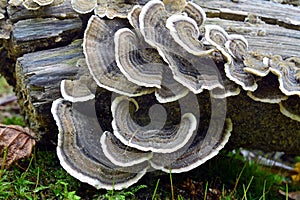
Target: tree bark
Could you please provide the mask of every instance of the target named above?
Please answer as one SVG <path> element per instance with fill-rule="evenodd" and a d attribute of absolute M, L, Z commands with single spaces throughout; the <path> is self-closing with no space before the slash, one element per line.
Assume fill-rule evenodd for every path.
<path fill-rule="evenodd" d="M 76 61 L 80 58 L 84 58 L 81 48 L 83 32 L 89 15 L 80 16 L 71 9 L 70 1 L 66 1 L 63 5 L 54 7 L 46 7 L 36 11 L 29 11 L 24 8 L 6 6 L 6 22 L 12 25 L 11 33 L 9 38 L 0 39 L 0 72 L 5 75 L 14 86 L 27 123 L 36 132 L 40 134 L 41 144 L 56 143 L 56 138 L 58 131 L 50 111 L 52 101 L 60 97 L 60 80 L 76 78 L 77 72 Z M 300 57 L 300 8 L 289 5 L 284 5 L 267 1 L 258 0 L 233 2 L 225 0 L 217 1 L 196 0 L 195 2 L 205 9 L 208 18 L 205 24 L 216 24 L 222 26 L 229 34 L 237 33 L 245 36 L 249 43 L 249 50 L 267 54 L 280 55 L 284 58 L 294 56 Z M 227 117 L 231 118 L 233 123 L 233 131 L 227 148 L 245 147 L 270 151 L 282 151 L 300 154 L 300 123 L 285 116 L 279 111 L 279 105 L 259 102 L 253 100 L 247 96 L 244 90 L 240 95 L 227 98 Z M 111 95 L 107 91 L 99 90 L 104 94 Z M 272 79 L 268 74 L 264 80 Z M 106 113 L 111 109 L 107 108 Z M 296 100 L 300 100 L 297 95 Z"/>

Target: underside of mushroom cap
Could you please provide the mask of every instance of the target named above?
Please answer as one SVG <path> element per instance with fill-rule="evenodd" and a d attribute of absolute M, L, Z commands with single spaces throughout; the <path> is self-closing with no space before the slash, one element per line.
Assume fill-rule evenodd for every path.
<path fill-rule="evenodd" d="M 155 110 L 149 111 L 151 123 L 146 126 L 141 126 L 136 123 L 132 118 L 130 114 L 129 103 L 131 101 L 136 101 L 133 99 L 128 99 L 128 97 L 120 96 L 115 99 L 112 103 L 111 109 L 113 117 L 112 126 L 114 130 L 114 135 L 125 145 L 138 149 L 142 151 L 149 151 L 161 153 L 168 153 L 173 152 L 183 147 L 188 141 L 190 137 L 192 137 L 197 125 L 197 121 L 195 117 L 192 113 L 186 113 L 182 115 L 181 119 L 180 124 L 169 127 L 165 127 L 166 115 L 167 114 L 162 111 L 163 109 L 159 107 Z"/>
<path fill-rule="evenodd" d="M 288 96 L 290 97 L 286 100 L 279 103 L 281 113 L 290 118 L 296 121 L 300 122 L 300 100 L 299 96 L 295 95 L 291 96 Z"/>
<path fill-rule="evenodd" d="M 282 93 L 282 92 L 279 88 L 279 86 L 278 79 L 276 75 L 270 73 L 270 74 L 265 77 L 262 77 L 258 82 L 257 80 L 258 87 L 255 91 L 251 92 L 252 91 L 248 91 L 247 94 L 253 100 L 265 103 L 278 103 L 282 101 L 283 100 L 285 100 L 289 97 Z"/>
<path fill-rule="evenodd" d="M 144 166 L 122 168 L 117 166 L 112 163 L 105 157 L 100 144 L 100 138 L 103 132 L 98 122 L 94 106 L 95 102 L 93 101 L 89 102 L 71 103 L 62 99 L 54 100 L 51 110 L 52 113 L 59 129 L 57 152 L 57 154 L 61 164 L 66 171 L 76 178 L 97 188 L 102 188 L 110 190 L 114 189 L 119 190 L 123 188 L 126 188 L 138 181 L 146 172 L 148 167 Z"/>
<path fill-rule="evenodd" d="M 85 31 L 84 38 L 83 47 L 86 60 L 89 70 L 97 84 L 99 86 L 111 91 L 121 94 L 129 96 L 137 96 L 153 92 L 155 90 L 151 88 L 145 88 L 135 84 L 129 81 L 121 72 L 117 66 L 115 55 L 115 47 L 113 38 L 116 31 L 120 28 L 128 26 L 127 22 L 121 19 L 112 21 L 108 20 L 103 20 L 96 16 L 92 16 L 89 21 L 87 27 Z"/>

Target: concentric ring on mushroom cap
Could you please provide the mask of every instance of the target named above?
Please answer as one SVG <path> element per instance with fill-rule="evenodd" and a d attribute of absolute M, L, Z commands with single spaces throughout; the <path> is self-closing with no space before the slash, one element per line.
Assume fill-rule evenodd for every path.
<path fill-rule="evenodd" d="M 114 189 L 119 190 L 123 188 L 126 188 L 135 183 L 146 173 L 148 166 L 149 165 L 128 167 L 119 167 L 111 163 L 105 156 L 100 144 L 100 138 L 103 132 L 98 122 L 94 105 L 95 101 L 91 101 L 76 103 L 71 103 L 62 99 L 58 99 L 53 102 L 51 110 L 59 130 L 58 139 L 57 153 L 60 163 L 67 172 L 81 181 L 89 184 L 99 189 L 102 188 L 110 190 Z"/>
<path fill-rule="evenodd" d="M 148 87 L 153 87 L 160 88 L 163 74 L 163 70 L 165 66 L 161 58 L 156 50 L 149 46 L 144 42 L 139 40 L 138 36 L 134 32 L 127 28 L 122 28 L 117 31 L 114 36 L 115 48 L 115 55 L 117 64 L 122 73 L 125 75 L 128 80 L 138 85 Z"/>
<path fill-rule="evenodd" d="M 115 58 L 115 47 L 113 38 L 116 31 L 121 28 L 128 26 L 127 21 L 119 19 L 113 20 L 114 21 L 100 19 L 100 18 L 96 16 L 92 16 L 89 20 L 88 25 L 85 31 L 84 37 L 83 48 L 86 60 L 89 70 L 97 84 L 97 85 L 106 89 L 123 95 L 130 96 L 137 96 L 153 92 L 155 90 L 151 88 L 145 88 L 135 84 L 131 82 L 122 74 L 117 65 Z"/>
<path fill-rule="evenodd" d="M 79 78 L 74 80 L 62 80 L 60 87 L 61 91 L 62 97 L 66 100 L 73 102 L 85 101 L 90 100 L 95 98 L 95 94 L 97 86 L 95 81 L 93 79 L 89 72 L 85 59 L 79 59 L 76 65 L 79 69 L 79 73 L 78 71 Z"/>
<path fill-rule="evenodd" d="M 176 43 L 170 34 L 170 32 L 165 26 L 167 19 L 170 15 L 165 9 L 163 3 L 159 1 L 153 0 L 145 5 L 142 9 L 139 17 L 140 27 L 141 32 L 144 37 L 146 42 L 157 49 L 160 55 L 161 55 L 165 62 L 167 62 L 172 71 L 174 79 L 195 93 L 199 93 L 206 89 L 210 90 L 217 87 L 223 87 L 220 82 L 218 73 L 211 58 L 208 55 L 196 56 L 189 53 Z"/>
<path fill-rule="evenodd" d="M 300 97 L 300 58 L 294 57 L 289 58 L 285 60 L 282 59 L 281 56 L 273 56 L 269 61 L 270 71 L 278 76 L 279 83 L 280 85 L 279 87 L 281 91 L 285 94 L 289 96 L 294 95 L 299 95 Z"/>
<path fill-rule="evenodd" d="M 118 166 L 127 167 L 140 164 L 144 162 L 147 162 L 152 158 L 153 154 L 152 152 L 139 151 L 139 150 L 129 147 L 120 142 L 113 134 L 107 131 L 102 134 L 100 142 L 104 153 L 107 158 L 114 164 Z"/>
<path fill-rule="evenodd" d="M 241 85 L 244 90 L 250 91 L 254 91 L 257 89 L 257 85 L 253 76 L 247 72 L 244 71 L 243 56 L 245 54 L 247 46 L 247 42 L 242 36 L 232 35 L 228 35 L 224 29 L 218 26 L 214 25 L 205 25 L 205 38 L 210 44 L 214 46 L 224 55 L 227 62 L 224 65 L 224 69 L 227 77 L 239 85 Z M 233 47 L 239 47 L 238 48 Z"/>
<path fill-rule="evenodd" d="M 209 50 L 205 50 L 203 44 L 198 39 L 200 36 L 200 34 L 196 21 L 189 17 L 181 15 L 173 15 L 168 18 L 166 22 L 166 26 L 170 31 L 170 33 L 174 40 L 182 47 L 190 53 L 196 55 L 208 55 L 213 49 Z"/>
<path fill-rule="evenodd" d="M 97 5 L 97 0 L 71 0 L 71 4 L 73 9 L 77 12 L 83 14 L 89 13 L 90 12 L 94 10 Z"/>
<path fill-rule="evenodd" d="M 231 120 L 227 117 L 223 130 L 218 130 L 224 126 L 219 127 L 218 121 L 215 127 L 210 126 L 206 133 L 206 137 L 201 139 L 196 137 L 193 142 L 190 146 L 188 150 L 177 159 L 168 166 L 159 169 L 167 173 L 173 172 L 171 173 L 179 173 L 186 172 L 195 168 L 199 166 L 204 163 L 218 154 L 221 149 L 225 146 L 228 141 L 232 131 L 232 124 Z M 197 133 L 199 137 L 202 137 L 201 134 Z M 154 154 L 153 160 L 156 158 Z M 220 132 L 221 131 L 221 135 Z"/>
<path fill-rule="evenodd" d="M 182 12 L 186 13 L 189 17 L 195 20 L 199 28 L 202 25 L 206 19 L 206 15 L 204 10 L 198 5 L 190 1 L 188 2 L 187 2 L 185 6 L 182 11 Z"/>
<path fill-rule="evenodd" d="M 151 124 L 143 127 L 134 122 L 130 115 L 129 108 L 129 101 L 135 101 L 124 96 L 121 96 L 114 99 L 112 103 L 111 109 L 113 117 L 112 126 L 114 130 L 114 134 L 124 145 L 144 151 L 150 151 L 160 153 L 168 153 L 173 152 L 181 148 L 188 142 L 190 137 L 192 137 L 195 130 L 197 126 L 197 121 L 195 117 L 192 113 L 186 113 L 182 115 L 181 119 L 180 124 L 175 126 L 166 128 L 164 127 L 166 118 L 165 114 L 163 113 L 163 109 L 159 109 L 160 111 L 155 112 L 155 114 L 151 120 Z M 151 119 L 151 112 L 150 117 Z"/>

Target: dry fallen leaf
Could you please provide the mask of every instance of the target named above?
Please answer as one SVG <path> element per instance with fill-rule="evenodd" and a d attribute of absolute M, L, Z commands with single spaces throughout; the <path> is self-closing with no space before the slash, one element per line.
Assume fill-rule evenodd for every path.
<path fill-rule="evenodd" d="M 1 155 L 0 162 L 1 160 L 0 165 L 5 165 L 5 167 L 9 167 L 11 164 L 17 160 L 28 157 L 30 156 L 33 148 L 36 142 L 34 137 L 35 133 L 27 128 L 24 128 L 20 126 L 14 125 L 1 125 L 0 123 L 0 157 Z M 6 156 L 4 155 L 5 150 L 6 152 Z M 6 157 L 6 160 L 3 160 L 4 157 Z"/>

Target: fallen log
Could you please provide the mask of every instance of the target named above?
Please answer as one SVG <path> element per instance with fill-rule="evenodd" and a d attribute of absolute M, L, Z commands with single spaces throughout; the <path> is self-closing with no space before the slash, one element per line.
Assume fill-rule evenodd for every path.
<path fill-rule="evenodd" d="M 12 25 L 11 33 L 9 38 L 2 38 L 0 43 L 1 63 L 0 70 L 15 86 L 15 90 L 19 98 L 19 102 L 25 115 L 26 121 L 40 136 L 42 144 L 49 143 L 56 144 L 57 128 L 50 111 L 52 102 L 61 96 L 60 91 L 60 81 L 67 79 L 76 79 L 78 73 L 77 60 L 84 57 L 82 51 L 82 40 L 76 40 L 81 38 L 89 15 L 80 16 L 70 9 L 70 2 L 66 1 L 63 5 L 52 7 L 47 7 L 37 11 L 29 11 L 21 7 L 14 7 L 10 5 L 7 8 L 7 19 Z M 286 59 L 293 56 L 300 57 L 300 8 L 261 0 L 232 2 L 228 1 L 204 1 L 198 0 L 197 3 L 204 8 L 208 17 L 206 24 L 216 24 L 222 27 L 230 34 L 236 33 L 245 36 L 249 44 L 249 51 L 256 52 L 261 55 L 279 55 Z M 232 135 L 227 146 L 229 148 L 244 147 L 269 151 L 283 151 L 296 154 L 300 154 L 300 122 L 282 114 L 279 103 L 265 103 L 251 99 L 244 90 L 239 95 L 227 98 L 227 117 L 231 118 L 233 125 Z M 279 88 L 279 83 L 275 81 L 273 75 L 269 74 L 262 79 Z M 295 95 L 291 98 L 295 101 L 294 108 L 298 109 L 299 96 Z M 107 116 L 111 115 L 109 105 L 104 109 Z M 106 121 L 106 125 L 109 129 L 111 119 Z M 110 95 L 108 91 L 98 90 L 105 94 Z M 200 94 L 198 96 L 199 102 L 203 101 Z"/>

